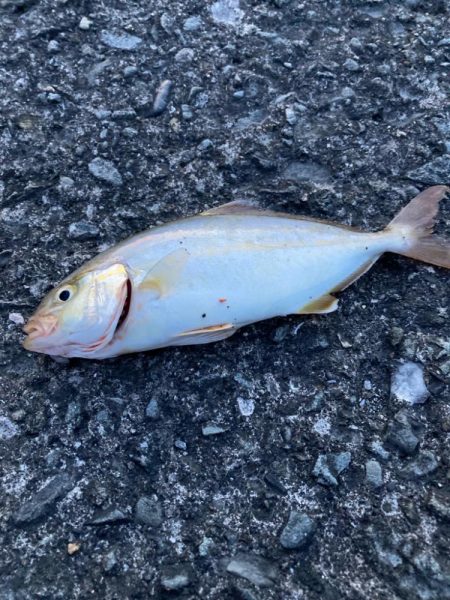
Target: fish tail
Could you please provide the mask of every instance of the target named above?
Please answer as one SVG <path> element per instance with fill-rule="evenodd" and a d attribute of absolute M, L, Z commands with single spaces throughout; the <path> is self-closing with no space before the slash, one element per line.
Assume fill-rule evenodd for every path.
<path fill-rule="evenodd" d="M 402 242 L 401 246 L 391 250 L 405 256 L 431 264 L 450 269 L 450 240 L 433 235 L 435 220 L 439 210 L 439 203 L 450 191 L 449 187 L 442 185 L 438 185 L 426 189 L 412 200 L 398 214 L 389 224 L 385 231 L 401 235 Z"/>

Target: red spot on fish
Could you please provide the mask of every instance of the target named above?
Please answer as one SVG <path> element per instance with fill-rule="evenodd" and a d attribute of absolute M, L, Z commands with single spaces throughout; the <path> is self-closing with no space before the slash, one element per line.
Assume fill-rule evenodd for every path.
<path fill-rule="evenodd" d="M 217 300 L 221 303 L 224 303 L 228 300 L 225 298 L 220 298 Z"/>

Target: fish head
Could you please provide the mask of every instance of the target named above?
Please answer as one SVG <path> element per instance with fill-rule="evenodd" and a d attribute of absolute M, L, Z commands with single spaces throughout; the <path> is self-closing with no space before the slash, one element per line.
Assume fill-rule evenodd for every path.
<path fill-rule="evenodd" d="M 22 345 L 28 350 L 63 357 L 95 357 L 95 352 L 105 347 L 112 340 L 119 325 L 124 319 L 129 308 L 131 292 L 131 284 L 126 267 L 122 264 L 118 263 L 95 269 L 77 272 L 48 293 L 23 329 L 28 334 Z"/>

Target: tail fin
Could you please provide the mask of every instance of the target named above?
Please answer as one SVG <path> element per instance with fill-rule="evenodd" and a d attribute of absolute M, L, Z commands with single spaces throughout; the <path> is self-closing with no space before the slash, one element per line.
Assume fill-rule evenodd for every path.
<path fill-rule="evenodd" d="M 450 269 L 450 240 L 433 235 L 433 229 L 440 202 L 450 190 L 450 188 L 442 185 L 438 185 L 426 189 L 412 200 L 388 225 L 388 229 L 392 231 L 398 230 L 403 232 L 403 235 L 407 235 L 411 242 L 407 250 L 397 252 L 411 258 Z"/>

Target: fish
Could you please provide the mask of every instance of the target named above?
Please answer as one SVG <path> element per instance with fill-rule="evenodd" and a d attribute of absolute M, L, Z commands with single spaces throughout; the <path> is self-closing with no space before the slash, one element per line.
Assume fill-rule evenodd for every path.
<path fill-rule="evenodd" d="M 368 271 L 384 252 L 395 253 L 444 268 L 450 269 L 450 240 L 434 235 L 433 228 L 440 203 L 450 189 L 439 184 L 429 188 L 412 199 L 382 231 L 369 232 L 327 221 L 263 209 L 249 201 L 235 201 L 140 233 L 99 254 L 66 278 L 45 297 L 23 329 L 27 336 L 22 343 L 26 350 L 67 358 L 105 359 L 125 354 L 173 346 L 202 344 L 224 340 L 246 325 L 279 316 L 332 313 L 339 306 L 335 293 L 342 291 Z"/>

